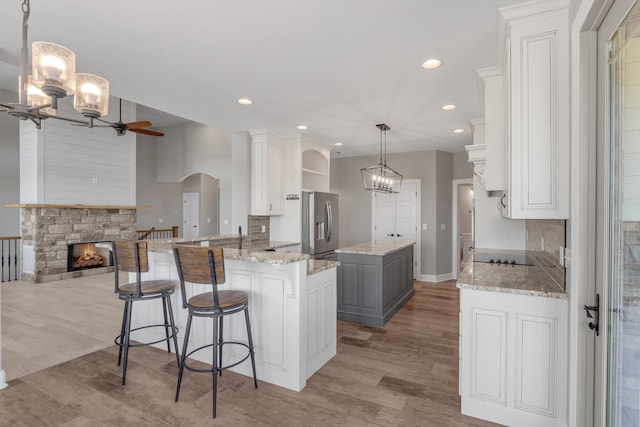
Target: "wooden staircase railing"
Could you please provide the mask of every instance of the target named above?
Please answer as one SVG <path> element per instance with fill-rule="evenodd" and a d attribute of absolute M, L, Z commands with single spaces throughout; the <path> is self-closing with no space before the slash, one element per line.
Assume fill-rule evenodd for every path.
<path fill-rule="evenodd" d="M 171 228 L 163 229 L 157 229 L 153 226 L 151 229 L 143 230 L 137 230 L 138 236 L 137 235 L 138 240 L 141 240 L 149 238 L 153 239 L 170 238 L 174 238 L 178 237 L 179 231 L 179 226 L 172 226 Z"/>

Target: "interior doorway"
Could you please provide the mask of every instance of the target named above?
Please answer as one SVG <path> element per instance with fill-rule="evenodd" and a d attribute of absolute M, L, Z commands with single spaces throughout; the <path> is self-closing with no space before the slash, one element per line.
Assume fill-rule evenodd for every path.
<path fill-rule="evenodd" d="M 191 192 L 189 193 L 183 193 L 183 225 L 184 229 L 183 233 L 183 237 L 198 237 L 200 233 L 199 232 L 199 193 L 195 192 Z"/>
<path fill-rule="evenodd" d="M 421 183 L 420 179 L 405 179 L 402 183 L 399 193 L 388 194 L 372 192 L 372 240 L 408 240 L 415 241 L 414 250 L 414 280 L 420 273 L 420 247 L 421 243 L 419 229 L 421 214 L 420 205 Z"/>
<path fill-rule="evenodd" d="M 473 178 L 468 179 L 459 179 L 453 181 L 453 205 L 452 210 L 453 214 L 452 225 L 452 271 L 454 280 L 458 278 L 461 264 L 471 256 L 472 250 L 475 246 L 474 239 L 474 210 L 473 187 Z"/>

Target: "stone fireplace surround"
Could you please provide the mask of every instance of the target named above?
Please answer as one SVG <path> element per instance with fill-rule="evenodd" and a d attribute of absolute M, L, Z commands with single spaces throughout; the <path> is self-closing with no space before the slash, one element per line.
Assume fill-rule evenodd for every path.
<path fill-rule="evenodd" d="M 15 207 L 21 209 L 22 258 L 23 265 L 22 279 L 36 283 L 47 282 L 106 273 L 114 270 L 114 266 L 68 272 L 68 245 L 74 243 L 93 242 L 136 239 L 137 210 L 148 206 L 104 206 L 82 205 L 24 204 L 11 204 L 4 207 Z"/>

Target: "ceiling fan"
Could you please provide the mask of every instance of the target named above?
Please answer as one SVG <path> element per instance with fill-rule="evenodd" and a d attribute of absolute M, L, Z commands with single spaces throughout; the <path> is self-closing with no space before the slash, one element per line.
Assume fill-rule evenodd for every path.
<path fill-rule="evenodd" d="M 104 125 L 94 125 L 94 127 L 111 127 L 116 130 L 117 135 L 121 136 L 125 135 L 127 131 L 158 137 L 164 136 L 164 133 L 145 128 L 149 127 L 153 124 L 148 121 L 140 121 L 124 123 L 122 120 L 122 100 L 120 97 L 119 106 L 119 120 L 116 122 L 109 122 L 96 117 L 95 120 L 105 123 Z"/>

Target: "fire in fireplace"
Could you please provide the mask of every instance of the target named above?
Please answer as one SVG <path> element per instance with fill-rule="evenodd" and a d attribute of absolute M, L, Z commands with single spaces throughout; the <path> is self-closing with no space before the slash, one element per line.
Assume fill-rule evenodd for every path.
<path fill-rule="evenodd" d="M 113 259 L 111 246 L 111 242 L 87 242 L 83 243 L 68 244 L 68 271 L 75 271 L 77 270 L 113 266 Z"/>

